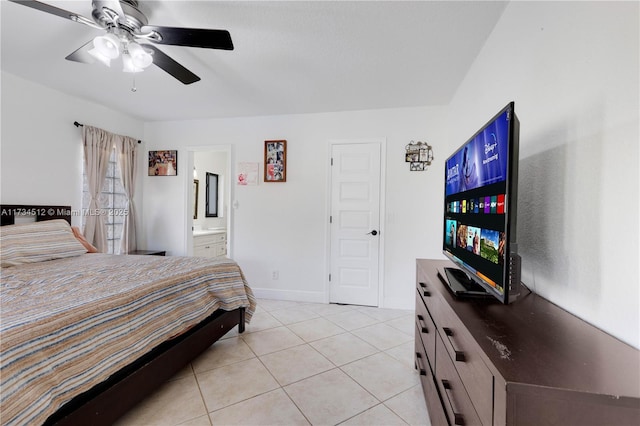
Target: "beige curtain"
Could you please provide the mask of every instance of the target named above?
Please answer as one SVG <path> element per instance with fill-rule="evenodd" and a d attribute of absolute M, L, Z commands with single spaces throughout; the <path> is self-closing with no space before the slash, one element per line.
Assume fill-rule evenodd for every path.
<path fill-rule="evenodd" d="M 102 208 L 100 198 L 107 171 L 112 148 L 114 135 L 101 129 L 86 125 L 83 125 L 84 158 L 86 174 L 89 192 L 89 213 L 86 218 L 86 222 L 84 232 L 85 238 L 96 247 L 99 252 L 108 252 L 106 223 L 104 215 L 100 213 Z"/>
<path fill-rule="evenodd" d="M 135 182 L 137 171 L 137 141 L 132 138 L 125 136 L 116 136 L 115 141 L 120 177 L 123 186 L 127 197 L 125 207 L 128 211 L 128 214 L 124 216 L 119 252 L 121 254 L 126 254 L 132 251 L 136 250 L 136 241 L 135 210 L 133 197 L 135 192 Z"/>

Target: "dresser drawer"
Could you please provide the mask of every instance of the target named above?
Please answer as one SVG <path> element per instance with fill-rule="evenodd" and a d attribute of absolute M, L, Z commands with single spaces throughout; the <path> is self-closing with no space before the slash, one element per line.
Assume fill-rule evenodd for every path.
<path fill-rule="evenodd" d="M 427 358 L 433 367 L 435 359 L 435 342 L 437 331 L 435 324 L 423 301 L 422 295 L 418 292 L 416 295 L 416 299 L 415 320 L 418 333 L 416 337 L 419 337 L 423 342 L 426 352 Z"/>
<path fill-rule="evenodd" d="M 420 329 L 416 326 L 415 335 L 415 368 L 418 370 L 422 388 L 430 419 L 430 424 L 434 426 L 447 425 L 447 420 L 443 405 L 435 383 L 435 379 L 432 368 L 426 358 L 425 349 L 420 338 Z"/>
<path fill-rule="evenodd" d="M 445 349 L 454 367 L 462 380 L 475 409 L 483 424 L 491 425 L 493 417 L 493 375 L 479 355 L 482 351 L 467 329 L 448 306 L 442 306 L 437 313 L 439 338 L 441 337 Z"/>
<path fill-rule="evenodd" d="M 433 317 L 438 304 L 440 303 L 439 300 L 440 296 L 438 291 L 434 290 L 430 281 L 425 278 L 418 269 L 418 273 L 416 287 L 418 292 L 422 298 L 427 308 Z"/>
<path fill-rule="evenodd" d="M 440 393 L 445 410 L 449 419 L 450 424 L 455 425 L 483 425 L 461 380 L 447 351 L 444 346 L 442 339 L 438 336 L 436 343 L 436 366 L 435 377 L 437 386 Z M 492 388 L 489 388 L 488 393 L 490 399 L 492 394 Z M 485 425 L 490 426 L 491 421 Z"/>

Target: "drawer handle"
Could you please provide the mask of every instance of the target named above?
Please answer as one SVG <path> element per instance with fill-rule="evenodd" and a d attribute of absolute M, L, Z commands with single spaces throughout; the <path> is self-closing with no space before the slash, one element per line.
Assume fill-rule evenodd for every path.
<path fill-rule="evenodd" d="M 452 414 L 453 412 L 454 420 L 454 424 L 457 425 L 464 425 L 464 419 L 462 415 L 456 412 L 451 399 L 449 396 L 449 391 L 451 390 L 451 386 L 449 381 L 445 379 L 441 379 L 442 384 L 444 389 L 445 389 L 445 394 L 450 407 Z"/>
<path fill-rule="evenodd" d="M 426 370 L 423 365 L 422 362 L 422 357 L 421 353 L 417 352 L 416 353 L 416 359 L 417 369 L 419 370 L 419 374 L 423 376 L 426 376 L 427 374 Z"/>
<path fill-rule="evenodd" d="M 451 329 L 447 327 L 443 327 L 443 330 L 449 341 L 455 353 L 455 360 L 460 362 L 464 362 L 465 360 L 465 355 L 463 351 L 460 351 L 456 349 L 451 338 L 455 335 Z"/>
<path fill-rule="evenodd" d="M 423 296 L 428 297 L 430 297 L 431 296 L 430 291 L 427 290 L 427 287 L 425 283 L 423 282 L 419 282 L 419 286 L 422 288 L 423 292 Z"/>
<path fill-rule="evenodd" d="M 429 334 L 428 329 L 425 323 L 424 322 L 424 317 L 421 315 L 417 315 L 418 321 L 420 325 L 421 331 L 422 333 Z"/>

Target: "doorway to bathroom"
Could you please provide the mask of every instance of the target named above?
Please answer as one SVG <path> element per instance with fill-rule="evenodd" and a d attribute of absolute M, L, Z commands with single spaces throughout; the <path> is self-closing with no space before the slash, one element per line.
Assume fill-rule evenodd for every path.
<path fill-rule="evenodd" d="M 189 162 L 193 175 L 193 180 L 189 183 L 188 192 L 189 213 L 187 217 L 187 253 L 191 256 L 218 257 L 231 257 L 232 251 L 232 212 L 230 205 L 232 186 L 231 163 L 231 146 L 210 146 L 199 148 L 190 148 L 189 153 Z"/>

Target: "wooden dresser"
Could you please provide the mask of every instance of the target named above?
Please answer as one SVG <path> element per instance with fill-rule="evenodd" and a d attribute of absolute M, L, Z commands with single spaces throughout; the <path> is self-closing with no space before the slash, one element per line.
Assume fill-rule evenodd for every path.
<path fill-rule="evenodd" d="M 456 299 L 438 278 L 438 269 L 454 265 L 446 260 L 423 260 L 417 259 L 415 364 L 421 375 L 421 381 L 432 424 L 436 426 L 445 425 L 640 425 L 640 351 L 618 340 L 533 293 L 521 295 L 513 304 L 505 305 L 490 299 Z"/>

